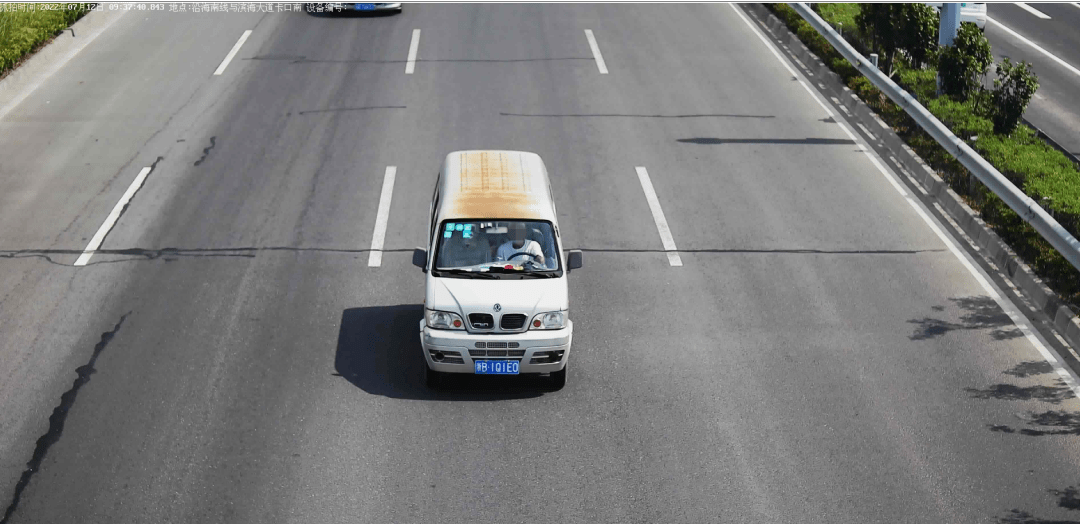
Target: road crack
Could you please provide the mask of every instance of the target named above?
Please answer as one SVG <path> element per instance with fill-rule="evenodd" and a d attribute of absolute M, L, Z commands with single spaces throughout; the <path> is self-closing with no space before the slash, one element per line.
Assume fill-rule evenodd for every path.
<path fill-rule="evenodd" d="M 76 369 L 78 376 L 69 390 L 62 394 L 60 403 L 49 418 L 49 429 L 37 441 L 33 455 L 15 487 L 15 491 L 0 523 L 7 524 L 17 509 L 22 494 L 33 476 L 39 469 L 50 447 L 58 441 L 62 434 L 67 416 L 73 406 L 80 388 L 90 381 L 90 376 L 96 372 L 94 365 L 98 357 L 119 330 L 125 319 L 130 315 L 130 311 L 125 313 L 111 330 L 102 333 L 100 340 L 95 346 L 91 357 L 86 364 Z"/>
<path fill-rule="evenodd" d="M 212 136 L 210 139 L 210 146 L 203 149 L 203 156 L 198 160 L 194 164 L 194 166 L 198 166 L 202 164 L 209 154 L 210 150 L 215 147 L 216 140 L 216 136 Z"/>

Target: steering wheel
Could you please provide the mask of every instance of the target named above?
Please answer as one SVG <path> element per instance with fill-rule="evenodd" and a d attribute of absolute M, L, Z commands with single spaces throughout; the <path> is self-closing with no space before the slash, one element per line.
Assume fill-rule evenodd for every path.
<path fill-rule="evenodd" d="M 523 255 L 531 257 L 535 261 L 537 257 L 536 256 L 536 255 L 531 253 L 525 252 L 517 252 L 507 258 L 507 262 L 519 256 Z"/>

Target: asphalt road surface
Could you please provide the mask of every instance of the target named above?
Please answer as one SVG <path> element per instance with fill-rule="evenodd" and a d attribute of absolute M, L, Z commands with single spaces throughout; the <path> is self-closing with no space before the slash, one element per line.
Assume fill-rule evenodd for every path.
<path fill-rule="evenodd" d="M 9 523 L 245 522 L 884 523 L 1066 522 L 1079 519 L 1080 405 L 1071 388 L 918 212 L 782 64 L 739 13 L 729 5 L 408 5 L 400 16 L 330 17 L 305 14 L 129 12 L 0 121 L 0 487 Z M 446 152 L 473 147 L 537 151 L 549 166 L 566 249 L 585 249 L 585 268 L 570 275 L 571 315 L 576 327 L 567 387 L 554 393 L 533 381 L 461 379 L 441 393 L 424 388 L 417 328 L 423 301 L 423 274 L 410 264 L 412 247 L 422 245 L 435 175 Z M 683 263 L 671 266 L 634 168 L 647 168 Z M 397 166 L 381 266 L 367 265 L 386 166 Z M 73 265 L 133 183 L 152 167 L 87 265 Z M 608 71 L 602 75 L 584 31 L 592 30 Z M 213 74 L 247 30 L 250 34 L 221 75 Z M 421 30 L 412 74 L 405 72 L 415 29 Z"/>
<path fill-rule="evenodd" d="M 996 22 L 988 22 L 985 32 L 997 62 L 1007 56 L 1013 61 L 1025 60 L 1034 65 L 1033 69 L 1039 78 L 1040 86 L 1025 113 L 1025 117 L 1075 156 L 1080 158 L 1080 3 L 1038 3 L 1026 4 L 1033 12 L 1012 3 L 989 3 L 988 16 Z M 1039 46 L 1046 54 L 1034 48 L 1031 44 Z M 989 78 L 996 77 L 992 67 Z"/>

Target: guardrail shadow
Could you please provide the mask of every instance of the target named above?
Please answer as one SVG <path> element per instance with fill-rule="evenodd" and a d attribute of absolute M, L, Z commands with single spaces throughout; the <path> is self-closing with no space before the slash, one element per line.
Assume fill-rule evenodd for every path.
<path fill-rule="evenodd" d="M 465 401 L 492 401 L 540 397 L 546 390 L 546 383 L 538 376 L 491 377 L 463 374 L 449 376 L 442 388 L 435 390 L 427 388 L 424 382 L 424 362 L 419 339 L 419 323 L 423 316 L 423 306 L 419 304 L 364 307 L 346 309 L 342 314 L 335 360 L 335 373 L 367 393 L 394 398 L 420 400 Z"/>

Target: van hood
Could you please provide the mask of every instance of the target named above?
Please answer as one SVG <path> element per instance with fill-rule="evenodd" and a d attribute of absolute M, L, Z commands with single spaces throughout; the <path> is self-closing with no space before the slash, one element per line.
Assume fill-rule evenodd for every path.
<path fill-rule="evenodd" d="M 520 313 L 530 316 L 543 312 L 564 310 L 568 309 L 568 292 L 565 278 L 519 280 L 488 280 L 433 277 L 428 279 L 426 307 L 430 309 L 455 312 L 464 316 L 470 313 L 488 313 L 497 314 Z M 495 312 L 495 304 L 499 304 L 499 311 Z"/>

